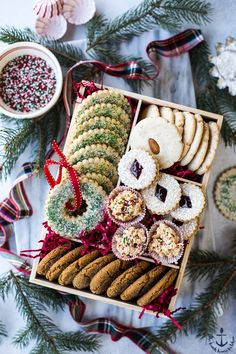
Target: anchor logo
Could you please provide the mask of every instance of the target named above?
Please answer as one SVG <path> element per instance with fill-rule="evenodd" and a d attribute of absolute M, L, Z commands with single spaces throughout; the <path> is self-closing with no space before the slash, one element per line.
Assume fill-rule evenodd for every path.
<path fill-rule="evenodd" d="M 224 333 L 224 329 L 220 327 L 220 331 L 216 335 L 211 337 L 209 341 L 209 344 L 213 351 L 217 353 L 225 353 L 229 352 L 233 348 L 235 341 L 235 340 L 234 336 L 231 337 Z"/>

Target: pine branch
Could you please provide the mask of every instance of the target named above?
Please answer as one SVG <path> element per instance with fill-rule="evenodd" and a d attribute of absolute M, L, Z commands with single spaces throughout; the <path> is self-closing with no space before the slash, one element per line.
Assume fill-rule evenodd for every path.
<path fill-rule="evenodd" d="M 130 9 L 124 14 L 116 18 L 112 21 L 108 21 L 104 19 L 95 18 L 94 22 L 90 22 L 90 29 L 95 27 L 96 21 L 102 23 L 102 27 L 101 30 L 90 30 L 89 43 L 87 51 L 98 46 L 101 47 L 108 42 L 118 43 L 132 39 L 134 36 L 138 36 L 145 32 L 160 26 L 165 29 L 172 31 L 175 31 L 180 28 L 184 21 L 199 24 L 204 23 L 209 21 L 209 15 L 211 11 L 210 4 L 200 0 L 170 0 L 145 0 L 134 9 Z M 95 38 L 91 38 L 93 34 Z"/>
<path fill-rule="evenodd" d="M 7 337 L 7 334 L 6 329 L 4 324 L 0 321 L 0 344 L 1 342 L 3 338 L 3 337 Z"/>

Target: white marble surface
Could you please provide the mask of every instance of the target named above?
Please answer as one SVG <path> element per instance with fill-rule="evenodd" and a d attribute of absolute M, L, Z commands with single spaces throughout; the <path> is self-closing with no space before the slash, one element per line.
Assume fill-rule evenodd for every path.
<path fill-rule="evenodd" d="M 236 164 L 235 154 L 232 149 L 226 148 L 221 143 L 214 166 L 209 186 L 208 201 L 208 207 L 204 224 L 205 228 L 203 233 L 199 234 L 195 242 L 202 248 L 209 249 L 214 249 L 220 252 L 227 247 L 228 242 L 236 226 L 222 217 L 215 208 L 212 198 L 212 189 L 215 176 L 226 167 Z M 188 57 L 186 54 L 178 58 L 161 60 L 161 74 L 152 87 L 148 87 L 144 90 L 144 94 L 192 106 L 196 105 Z M 43 217 L 43 205 L 48 191 L 48 187 L 44 179 L 35 178 L 27 183 L 27 191 L 29 198 L 32 202 L 35 214 L 29 219 L 20 221 L 15 224 L 16 240 L 16 248 L 18 252 L 22 249 L 35 248 L 36 242 L 40 234 L 41 224 Z M 214 6 L 213 23 L 203 27 L 203 31 L 213 50 L 215 41 L 223 41 L 226 36 L 235 34 L 236 12 L 236 2 L 227 0 L 227 8 L 224 2 L 217 0 L 212 1 Z M 140 322 L 136 312 L 129 311 L 113 306 L 105 305 L 99 302 L 85 300 L 87 307 L 86 318 L 90 319 L 99 316 L 109 316 L 123 323 L 139 327 L 150 327 L 154 330 L 162 321 L 146 314 Z M 19 3 L 15 0 L 1 1 L 0 26 L 13 25 L 20 28 L 27 27 L 33 28 L 35 19 L 32 10 L 32 1 L 25 0 L 20 12 L 15 10 Z M 0 346 L 0 353 L 5 352 L 12 354 L 22 354 L 27 352 L 11 346 L 11 340 L 17 329 L 23 325 L 22 319 L 17 313 L 14 303 L 12 301 L 5 304 L 0 302 L 0 317 L 6 324 L 9 336 Z M 172 349 L 182 354 L 214 353 L 208 343 L 198 341 L 194 336 L 178 338 Z M 169 35 L 163 30 L 144 34 L 124 47 L 124 52 L 145 56 L 145 47 L 149 41 L 158 38 L 165 38 Z M 133 0 L 112 2 L 107 0 L 96 0 L 98 11 L 112 17 L 123 12 L 140 1 Z M 102 338 L 102 346 L 99 353 L 106 354 L 111 354 L 121 353 L 124 349 L 128 352 L 141 353 L 139 349 L 126 339 L 113 343 L 105 334 Z M 191 284 L 185 279 L 177 305 L 188 307 L 191 302 L 193 294 L 201 290 L 202 284 Z M 235 308 L 232 303 L 232 307 L 219 318 L 219 327 L 223 327 L 228 334 L 235 334 L 235 326 L 232 313 Z M 55 321 L 65 330 L 75 330 L 79 327 L 71 320 L 69 315 L 66 311 L 55 316 Z M 28 158 L 30 151 L 26 151 L 9 179 L 1 185 L 1 198 L 6 196 L 17 172 L 17 168 Z M 80 40 L 84 38 L 84 27 L 77 28 L 70 26 L 64 40 Z M 121 79 L 106 78 L 105 83 L 113 86 L 126 88 Z M 0 273 L 4 272 L 9 267 L 0 258 Z M 0 49 L 5 46 L 0 43 Z"/>

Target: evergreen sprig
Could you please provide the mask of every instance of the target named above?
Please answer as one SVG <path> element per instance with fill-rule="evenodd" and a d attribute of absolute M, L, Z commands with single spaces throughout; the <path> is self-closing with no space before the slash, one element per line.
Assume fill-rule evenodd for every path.
<path fill-rule="evenodd" d="M 51 308 L 55 311 L 63 309 L 64 305 L 68 303 L 69 297 L 63 296 L 59 293 L 53 290 L 40 287 L 32 284 L 23 276 L 17 275 L 10 271 L 7 275 L 0 280 L 0 296 L 5 300 L 10 293 L 14 294 L 16 306 L 20 314 L 26 321 L 25 327 L 19 330 L 13 339 L 13 344 L 18 347 L 22 348 L 26 348 L 33 339 L 35 342 L 35 346 L 30 353 L 33 354 L 39 353 L 44 354 L 62 354 L 67 353 L 73 350 L 78 351 L 85 350 L 83 351 L 97 352 L 99 345 L 99 341 L 98 336 L 84 333 L 82 332 L 64 332 L 60 330 L 47 314 L 48 309 Z"/>
<path fill-rule="evenodd" d="M 1 320 L 0 323 L 0 344 L 2 340 L 4 338 L 2 337 L 7 337 L 7 334 L 5 326 L 2 322 Z"/>
<path fill-rule="evenodd" d="M 138 36 L 145 32 L 153 29 L 159 27 L 172 31 L 178 30 L 185 21 L 197 24 L 205 23 L 209 21 L 209 17 L 211 10 L 210 4 L 200 0 L 144 0 L 135 8 L 129 10 L 125 13 L 111 21 L 108 21 L 100 16 L 92 19 L 89 29 L 89 40 L 88 51 L 93 48 L 100 47 L 108 42 L 118 43 L 132 39 L 134 36 Z M 97 26 L 101 24 L 101 28 Z"/>

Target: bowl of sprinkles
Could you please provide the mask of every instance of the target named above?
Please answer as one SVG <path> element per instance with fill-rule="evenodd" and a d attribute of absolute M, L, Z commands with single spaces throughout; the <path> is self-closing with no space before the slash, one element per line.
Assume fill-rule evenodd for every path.
<path fill-rule="evenodd" d="M 59 63 L 55 56 L 46 48 L 39 44 L 28 42 L 21 42 L 8 46 L 0 55 L 0 112 L 10 117 L 19 119 L 36 118 L 42 116 L 50 110 L 56 103 L 60 96 L 63 84 L 63 77 L 61 68 Z"/>

